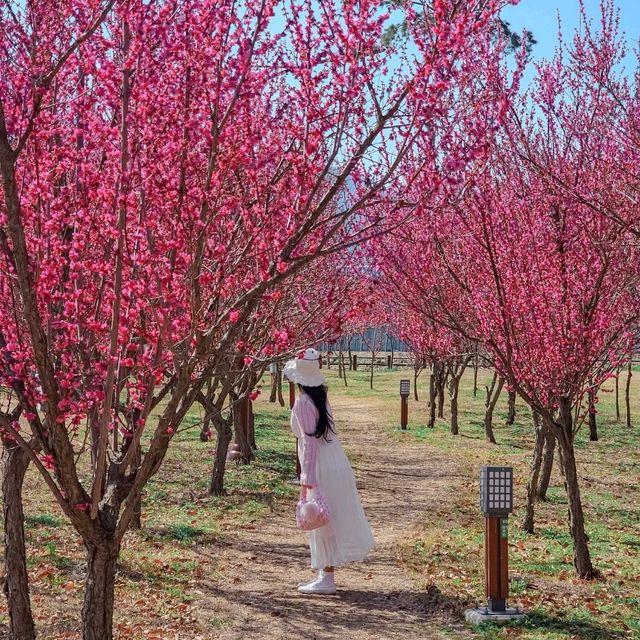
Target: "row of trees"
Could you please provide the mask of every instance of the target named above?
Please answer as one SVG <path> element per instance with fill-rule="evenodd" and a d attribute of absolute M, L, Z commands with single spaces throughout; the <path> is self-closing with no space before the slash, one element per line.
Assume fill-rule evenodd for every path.
<path fill-rule="evenodd" d="M 230 407 L 244 406 L 268 361 L 294 352 L 305 343 L 339 334 L 342 322 L 350 320 L 348 259 L 361 255 L 357 245 L 391 231 L 416 213 L 424 194 L 442 194 L 452 167 L 464 168 L 486 153 L 494 129 L 506 115 L 515 89 L 506 87 L 498 15 L 503 0 L 432 0 L 418 21 L 413 4 L 382 12 L 379 1 L 292 0 L 237 3 L 230 0 L 74 0 L 63 3 L 4 2 L 0 7 L 0 255 L 0 384 L 3 389 L 0 424 L 5 453 L 3 477 L 6 577 L 12 637 L 34 639 L 25 557 L 21 491 L 27 465 L 37 469 L 62 512 L 84 541 L 87 552 L 82 629 L 85 640 L 111 639 L 115 574 L 122 539 L 139 512 L 143 488 L 158 471 L 186 413 L 199 402 L 218 433 L 216 480 L 230 437 Z M 388 27 L 400 19 L 412 44 L 384 40 Z M 250 458 L 250 443 L 240 442 L 241 454 Z"/>
<path fill-rule="evenodd" d="M 532 475 L 533 486 L 544 446 L 555 440 L 565 480 L 576 573 L 585 578 L 598 576 L 589 552 L 574 445 L 576 434 L 585 423 L 594 429 L 596 389 L 629 361 L 638 333 L 638 238 L 640 226 L 637 171 L 639 146 L 638 95 L 624 71 L 624 40 L 618 31 L 619 18 L 612 2 L 605 1 L 598 31 L 588 20 L 583 9 L 581 29 L 568 44 L 562 41 L 554 58 L 539 65 L 537 77 L 518 104 L 511 106 L 489 150 L 470 166 L 448 165 L 450 187 L 432 197 L 420 184 L 411 190 L 425 212 L 370 246 L 380 300 L 393 305 L 388 322 L 396 321 L 404 339 L 421 353 L 462 354 L 484 353 L 498 373 L 486 399 L 491 410 L 502 383 L 528 403 L 535 417 L 536 445 Z M 468 358 L 457 356 L 448 366 L 455 393 L 457 372 L 468 363 Z M 485 422 L 488 439 L 492 439 L 489 413 Z M 457 430 L 452 409 L 452 432 Z"/>

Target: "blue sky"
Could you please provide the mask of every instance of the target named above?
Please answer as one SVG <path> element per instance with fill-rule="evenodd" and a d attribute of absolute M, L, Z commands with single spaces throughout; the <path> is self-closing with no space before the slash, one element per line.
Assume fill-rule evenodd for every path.
<path fill-rule="evenodd" d="M 524 28 L 532 31 L 538 43 L 533 50 L 532 59 L 537 60 L 553 56 L 557 40 L 558 22 L 557 17 L 559 12 L 565 37 L 568 40 L 580 22 L 579 0 L 521 0 L 519 5 L 507 7 L 502 14 L 504 19 L 510 22 L 512 29 L 519 32 Z M 631 51 L 637 46 L 640 35 L 640 0 L 616 0 L 615 4 L 620 10 L 621 22 L 621 30 L 624 31 Z M 589 16 L 593 17 L 596 25 L 600 15 L 600 0 L 585 0 L 585 6 Z M 528 83 L 533 75 L 533 67 L 529 66 L 523 82 Z"/>

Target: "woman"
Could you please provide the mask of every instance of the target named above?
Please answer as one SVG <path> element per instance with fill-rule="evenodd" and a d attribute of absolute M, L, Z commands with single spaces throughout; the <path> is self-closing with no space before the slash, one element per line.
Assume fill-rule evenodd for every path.
<path fill-rule="evenodd" d="M 298 454 L 301 465 L 301 493 L 306 490 L 311 498 L 316 490 L 325 498 L 330 510 L 330 522 L 325 526 L 310 532 L 311 567 L 318 570 L 318 575 L 309 582 L 299 585 L 298 590 L 306 594 L 334 594 L 336 590 L 334 575 L 335 566 L 350 562 L 363 560 L 375 545 L 372 533 L 357 492 L 353 471 L 337 436 L 330 406 L 328 402 L 324 376 L 320 371 L 319 352 L 314 349 L 307 349 L 302 355 L 285 365 L 284 374 L 290 381 L 298 384 L 300 392 L 292 410 L 291 427 L 298 439 Z"/>

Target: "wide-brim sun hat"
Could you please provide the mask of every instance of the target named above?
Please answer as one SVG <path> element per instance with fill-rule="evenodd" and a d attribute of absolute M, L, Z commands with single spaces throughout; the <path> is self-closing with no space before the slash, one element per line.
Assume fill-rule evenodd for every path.
<path fill-rule="evenodd" d="M 320 370 L 320 354 L 316 349 L 308 348 L 296 358 L 287 362 L 283 370 L 284 376 L 292 382 L 304 386 L 312 387 L 321 386 L 326 383 L 325 377 Z"/>

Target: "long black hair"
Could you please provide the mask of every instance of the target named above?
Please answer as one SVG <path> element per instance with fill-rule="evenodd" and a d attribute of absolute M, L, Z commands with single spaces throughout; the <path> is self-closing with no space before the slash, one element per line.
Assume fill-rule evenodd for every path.
<path fill-rule="evenodd" d="M 315 432 L 307 435 L 313 435 L 317 438 L 324 437 L 327 441 L 331 440 L 328 436 L 329 432 L 335 432 L 334 427 L 334 423 L 331 415 L 327 410 L 327 387 L 323 385 L 314 387 L 299 385 L 300 388 L 310 397 L 318 411 L 319 417 Z"/>

